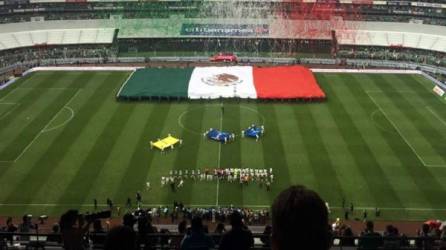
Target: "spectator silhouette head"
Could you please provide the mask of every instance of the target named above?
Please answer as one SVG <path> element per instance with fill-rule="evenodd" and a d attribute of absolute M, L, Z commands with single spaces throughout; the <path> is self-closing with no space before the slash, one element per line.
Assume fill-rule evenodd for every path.
<path fill-rule="evenodd" d="M 425 224 L 422 225 L 422 233 L 425 237 L 426 236 L 428 235 L 430 231 L 430 227 L 429 225 L 425 223 Z"/>
<path fill-rule="evenodd" d="M 225 226 L 224 224 L 220 222 L 221 223 L 218 223 L 215 229 L 214 233 L 221 234 L 223 234 L 225 231 Z"/>
<path fill-rule="evenodd" d="M 262 237 L 260 238 L 264 246 L 269 247 L 271 247 L 271 242 L 272 226 L 270 225 L 266 225 L 264 229 L 264 232 L 262 233 Z"/>
<path fill-rule="evenodd" d="M 53 223 L 52 229 L 52 233 L 56 234 L 59 233 L 60 229 L 60 228 L 59 224 L 55 223 L 54 225 Z"/>
<path fill-rule="evenodd" d="M 69 210 L 61 216 L 59 224 L 60 226 L 61 231 L 63 231 L 74 227 L 75 223 L 76 224 L 79 217 L 79 214 L 77 210 Z"/>
<path fill-rule="evenodd" d="M 192 232 L 203 232 L 203 227 L 202 218 L 200 216 L 197 216 L 193 217 L 193 218 L 191 222 L 191 228 Z"/>
<path fill-rule="evenodd" d="M 353 232 L 351 228 L 352 227 L 346 227 L 346 228 L 343 233 L 343 236 L 350 237 L 354 236 Z"/>
<path fill-rule="evenodd" d="M 132 229 L 127 226 L 118 226 L 112 229 L 111 229 L 107 235 L 105 242 L 104 247 L 105 250 L 132 250 L 136 249 L 136 237 L 135 233 Z"/>
<path fill-rule="evenodd" d="M 105 231 L 103 229 L 102 223 L 100 219 L 95 219 L 97 220 L 94 220 L 93 224 L 93 228 L 94 232 L 101 232 Z"/>
<path fill-rule="evenodd" d="M 187 230 L 187 222 L 184 220 L 182 220 L 178 225 L 178 232 L 181 234 L 185 234 Z"/>
<path fill-rule="evenodd" d="M 331 236 L 329 232 L 328 213 L 325 203 L 316 192 L 300 185 L 298 186 L 292 186 L 281 192 L 274 201 L 272 207 L 272 250 L 298 250 L 300 249 L 325 250 L 329 249 Z"/>
<path fill-rule="evenodd" d="M 374 231 L 374 225 L 373 221 L 370 221 L 370 220 L 366 222 L 366 233 L 373 233 Z"/>
<path fill-rule="evenodd" d="M 233 229 L 234 228 L 241 228 L 243 225 L 243 219 L 241 213 L 237 211 L 233 211 L 230 217 L 230 223 Z"/>
<path fill-rule="evenodd" d="M 8 226 L 12 224 L 13 224 L 13 222 L 12 217 L 8 217 L 6 221 L 6 225 Z"/>
<path fill-rule="evenodd" d="M 126 213 L 123 218 L 123 225 L 128 227 L 132 229 L 133 229 L 134 223 L 135 223 L 135 219 L 133 215 L 130 213 Z"/>

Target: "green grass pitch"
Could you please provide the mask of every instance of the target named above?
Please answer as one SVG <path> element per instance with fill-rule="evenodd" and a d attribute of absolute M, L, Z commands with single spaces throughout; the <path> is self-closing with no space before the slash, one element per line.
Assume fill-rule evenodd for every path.
<path fill-rule="evenodd" d="M 0 215 L 19 215 L 26 213 L 58 215 L 67 208 L 92 209 L 92 198 L 97 198 L 102 205 L 109 196 L 115 203 L 123 205 L 128 197 L 134 198 L 136 190 L 142 190 L 144 203 L 149 205 L 170 204 L 175 200 L 198 206 L 233 205 L 257 208 L 269 206 L 278 192 L 291 184 L 303 184 L 318 191 L 331 205 L 333 216 L 340 216 L 342 198 L 360 208 L 381 208 L 383 219 L 413 220 L 443 217 L 446 211 L 446 107 L 445 102 L 431 92 L 432 84 L 421 76 L 411 75 L 347 74 L 317 74 L 318 81 L 328 96 L 327 102 L 310 104 L 243 101 L 224 101 L 225 111 L 222 118 L 218 102 L 156 102 L 124 103 L 115 101 L 115 95 L 129 73 L 119 72 L 38 72 L 27 76 L 0 93 Z M 271 193 L 254 184 L 242 187 L 238 184 L 186 181 L 185 186 L 175 193 L 160 185 L 160 176 L 165 175 L 172 169 L 216 168 L 225 167 L 274 168 L 275 181 Z M 259 141 L 239 138 L 233 143 L 223 145 L 203 139 L 201 133 L 208 128 L 222 128 L 236 133 L 253 123 L 265 124 L 266 136 Z M 165 136 L 170 133 L 183 139 L 183 146 L 165 154 L 149 149 L 149 141 Z M 144 191 L 147 180 L 153 185 L 150 191 Z"/>

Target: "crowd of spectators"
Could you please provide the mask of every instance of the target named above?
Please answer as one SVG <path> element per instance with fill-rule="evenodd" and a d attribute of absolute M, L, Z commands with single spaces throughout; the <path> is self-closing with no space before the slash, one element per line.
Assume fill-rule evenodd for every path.
<path fill-rule="evenodd" d="M 354 47 L 346 46 L 341 48 L 338 52 L 337 56 L 341 58 L 365 59 L 384 60 L 403 61 L 434 65 L 439 66 L 446 66 L 446 54 L 438 52 L 432 51 L 421 50 L 401 48 L 377 47 Z"/>
<path fill-rule="evenodd" d="M 44 18 L 44 20 L 69 20 L 92 19 L 108 19 L 113 16 L 119 16 L 122 18 L 168 18 L 172 15 L 183 15 L 189 18 L 203 18 L 207 17 L 214 18 L 284 18 L 303 17 L 298 13 L 294 15 L 292 12 L 299 12 L 299 8 L 295 6 L 291 7 L 285 4 L 267 2 L 260 5 L 257 2 L 253 3 L 246 2 L 235 5 L 231 2 L 227 8 L 223 2 L 217 4 L 222 5 L 216 7 L 216 3 L 210 4 L 202 4 L 198 5 L 194 3 L 185 4 L 181 3 L 135 2 L 118 2 L 106 4 L 100 3 L 89 3 L 81 5 L 67 5 L 63 3 L 47 3 L 12 5 L 8 5 L 0 6 L 4 10 L 0 12 L 0 23 L 23 22 L 29 21 L 34 17 Z M 343 16 L 347 19 L 371 21 L 409 22 L 415 19 L 426 24 L 441 25 L 446 25 L 446 18 L 444 18 L 444 10 L 438 7 L 430 6 L 393 5 L 374 5 L 364 4 L 360 8 L 359 5 L 347 5 L 338 9 L 345 10 L 346 14 L 336 13 L 337 16 Z M 16 9 L 27 9 L 29 13 L 23 12 L 11 11 L 7 8 Z"/>
<path fill-rule="evenodd" d="M 169 18 L 171 14 L 164 12 L 161 14 L 158 12 L 140 12 L 135 12 L 115 13 L 117 14 L 102 12 L 76 12 L 52 13 L 50 12 L 34 14 L 25 14 L 4 16 L 0 16 L 0 24 L 23 22 L 29 22 L 33 17 L 38 16 L 48 21 L 59 20 L 82 20 L 105 19 L 109 19 L 114 15 L 124 19 L 147 18 Z M 397 22 L 421 22 L 425 24 L 446 26 L 446 19 L 429 17 L 424 16 L 416 17 L 405 15 L 377 14 L 379 15 L 364 15 L 362 20 L 366 21 Z M 188 12 L 183 15 L 188 18 L 201 18 L 210 17 L 207 14 L 197 11 Z M 267 18 L 274 16 L 266 14 L 259 15 L 261 16 L 252 14 L 244 16 L 244 18 Z M 232 18 L 229 14 L 226 18 Z M 280 17 L 286 17 L 285 15 Z"/>
<path fill-rule="evenodd" d="M 215 229 L 211 231 L 209 222 L 213 220 L 212 212 L 201 209 L 175 221 L 178 226 L 176 230 L 160 229 L 153 225 L 155 220 L 152 208 L 148 210 L 139 209 L 131 213 L 126 213 L 119 224 L 103 226 L 103 218 L 110 216 L 110 212 L 104 212 L 82 215 L 76 210 L 69 210 L 60 217 L 59 223 L 53 226 L 53 234 L 48 237 L 47 241 L 57 242 L 63 245 L 65 249 L 85 249 L 89 247 L 102 248 L 109 250 L 153 249 L 159 247 L 166 249 L 203 249 L 239 250 L 250 249 L 254 246 L 254 238 L 259 237 L 262 247 L 277 250 L 312 249 L 325 250 L 334 245 L 359 247 L 361 249 L 409 249 L 413 248 L 424 249 L 446 249 L 446 227 L 438 221 L 428 221 L 424 223 L 418 232 L 418 237 L 410 239 L 403 234 L 394 225 L 388 225 L 383 232 L 376 232 L 373 221 L 365 221 L 363 230 L 356 234 L 351 227 L 339 220 L 329 225 L 328 216 L 329 212 L 324 202 L 317 193 L 302 186 L 291 186 L 276 197 L 271 208 L 271 226 L 266 221 L 263 233 L 254 235 L 249 228 L 248 218 L 244 209 L 228 208 L 223 219 L 215 220 Z M 32 223 L 29 215 L 25 215 L 17 227 L 9 217 L 4 227 L 0 228 L 2 232 L 16 232 L 27 233 L 37 230 L 38 225 Z M 180 203 L 175 202 L 173 210 L 183 210 L 184 206 Z M 0 244 L 13 240 L 11 235 L 6 234 Z"/>
<path fill-rule="evenodd" d="M 363 249 L 377 249 L 381 247 L 385 249 L 407 249 L 411 247 L 422 249 L 446 249 L 446 227 L 444 227 L 440 221 L 426 221 L 416 233 L 417 237 L 411 238 L 414 242 L 412 243 L 408 236 L 400 232 L 398 228 L 391 224 L 387 225 L 384 230 L 379 232 L 375 230 L 374 221 L 364 221 L 364 229 L 358 233 L 355 233 L 349 225 L 337 220 L 332 226 L 333 237 L 335 238 L 339 237 L 340 241 L 339 244 L 343 246 L 355 246 L 357 245 Z M 355 242 L 355 238 L 358 238 L 358 242 Z"/>
<path fill-rule="evenodd" d="M 95 11 L 85 11 L 63 12 L 61 13 L 57 11 L 50 12 L 23 14 L 3 16 L 0 17 L 0 23 L 5 23 L 28 22 L 33 18 L 37 17 L 47 21 L 64 20 L 87 20 L 104 19 L 108 19 L 114 16 L 119 16 L 119 18 L 127 19 L 146 18 L 168 18 L 170 17 L 169 13 L 165 12 L 147 11 L 148 12 L 138 11 L 133 11 L 123 12 L 121 11 L 117 12 Z"/>
<path fill-rule="evenodd" d="M 45 59 L 61 59 L 86 58 L 102 58 L 105 60 L 108 58 L 112 58 L 117 56 L 117 47 L 110 45 L 74 45 L 72 46 L 43 46 L 23 48 L 8 50 L 0 51 L 0 68 L 19 63 L 26 61 L 37 61 Z"/>
<path fill-rule="evenodd" d="M 181 202 L 174 202 L 173 207 L 164 206 L 156 207 L 144 210 L 154 221 L 158 223 L 164 220 L 169 219 L 171 223 L 177 223 L 178 221 L 189 220 L 197 216 L 208 222 L 217 223 L 227 223 L 231 214 L 236 211 L 241 215 L 245 223 L 249 225 L 265 225 L 270 219 L 270 213 L 268 209 L 258 209 L 256 210 L 248 208 L 241 208 L 232 206 L 228 207 L 211 207 L 207 208 L 191 207 L 184 206 Z"/>

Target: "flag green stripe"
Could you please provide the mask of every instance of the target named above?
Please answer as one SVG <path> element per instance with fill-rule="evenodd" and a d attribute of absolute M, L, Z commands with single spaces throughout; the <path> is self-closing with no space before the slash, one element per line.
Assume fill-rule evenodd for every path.
<path fill-rule="evenodd" d="M 118 97 L 123 98 L 137 99 L 144 98 L 159 97 L 184 98 L 188 96 L 188 87 L 193 68 L 188 68 L 184 69 L 178 68 L 148 68 L 146 69 L 140 69 L 134 72 L 125 84 L 120 92 Z"/>

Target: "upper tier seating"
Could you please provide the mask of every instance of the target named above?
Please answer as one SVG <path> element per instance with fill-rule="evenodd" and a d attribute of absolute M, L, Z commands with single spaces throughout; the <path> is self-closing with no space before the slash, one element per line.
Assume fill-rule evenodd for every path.
<path fill-rule="evenodd" d="M 106 29 L 94 28 L 88 29 L 64 29 L 48 30 L 26 31 L 18 32 L 0 33 L 0 50 L 10 49 L 14 48 L 35 46 L 36 45 L 61 45 L 84 44 L 111 44 L 113 41 L 115 30 L 111 28 Z"/>
<path fill-rule="evenodd" d="M 337 34 L 339 44 L 344 45 L 382 46 L 389 47 L 400 47 L 429 50 L 441 52 L 446 52 L 446 27 L 440 26 L 418 24 L 400 23 L 376 22 L 368 22 L 357 25 L 357 29 L 349 33 L 345 31 L 338 31 Z"/>

